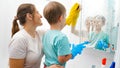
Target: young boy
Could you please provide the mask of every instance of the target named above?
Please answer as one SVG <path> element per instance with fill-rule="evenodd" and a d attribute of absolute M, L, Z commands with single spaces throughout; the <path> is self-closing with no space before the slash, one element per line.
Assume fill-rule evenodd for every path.
<path fill-rule="evenodd" d="M 86 46 L 83 46 L 83 44 L 79 44 L 79 47 L 75 47 L 74 49 L 70 50 L 70 44 L 67 37 L 66 36 L 66 35 L 61 32 L 61 31 L 65 25 L 66 23 L 65 24 L 66 18 L 66 11 L 65 7 L 61 4 L 57 2 L 53 1 L 52 1 L 48 3 L 45 7 L 43 12 L 44 16 L 47 20 L 50 25 L 50 30 L 47 31 L 44 35 L 42 40 L 43 46 L 43 51 L 45 55 L 45 63 L 46 67 L 48 67 L 54 64 L 60 65 L 64 67 L 65 67 L 65 63 L 70 59 L 75 57 L 78 53 L 81 53 L 82 49 Z M 78 52 L 76 52 L 77 50 Z"/>

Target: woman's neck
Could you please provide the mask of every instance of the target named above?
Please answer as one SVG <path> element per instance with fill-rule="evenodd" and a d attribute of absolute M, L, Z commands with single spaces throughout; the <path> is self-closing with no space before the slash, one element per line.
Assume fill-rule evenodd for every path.
<path fill-rule="evenodd" d="M 35 32 L 36 28 L 35 26 L 31 24 L 32 25 L 28 24 L 30 25 L 25 25 L 24 28 L 28 33 L 28 35 L 29 33 L 31 37 L 35 38 L 35 36 L 36 30 Z"/>

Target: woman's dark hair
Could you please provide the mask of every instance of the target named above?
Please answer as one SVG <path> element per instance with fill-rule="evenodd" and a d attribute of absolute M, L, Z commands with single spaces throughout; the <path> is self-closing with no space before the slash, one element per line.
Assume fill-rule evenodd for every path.
<path fill-rule="evenodd" d="M 25 24 L 26 20 L 26 14 L 29 13 L 33 15 L 35 11 L 35 6 L 33 4 L 29 4 L 25 3 L 27 4 L 22 4 L 18 7 L 17 14 L 14 20 L 13 21 L 12 32 L 12 36 L 17 32 L 20 30 L 19 27 L 18 23 L 17 22 L 18 19 L 20 24 L 21 25 L 23 26 Z"/>

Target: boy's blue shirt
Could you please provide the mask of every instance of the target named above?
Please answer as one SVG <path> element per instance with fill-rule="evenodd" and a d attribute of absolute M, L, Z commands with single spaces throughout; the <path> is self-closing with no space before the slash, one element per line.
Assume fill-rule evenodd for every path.
<path fill-rule="evenodd" d="M 105 33 L 102 31 L 100 33 L 96 34 L 95 32 L 91 32 L 91 34 L 89 36 L 89 41 L 91 41 L 91 43 L 90 44 L 94 46 L 96 47 L 94 48 L 101 50 L 105 50 L 103 48 L 97 47 L 99 46 L 98 43 L 96 43 L 96 42 L 101 40 L 107 44 L 108 47 L 109 41 L 109 36 Z M 95 42 L 96 44 L 94 44 Z"/>
<path fill-rule="evenodd" d="M 64 66 L 65 66 L 65 62 L 64 64 L 59 63 L 58 58 L 58 56 L 63 56 L 64 55 L 71 54 L 71 52 L 68 39 L 66 35 L 61 32 L 57 30 L 50 30 L 48 31 L 44 34 L 44 35 L 42 39 L 43 47 L 43 51 L 45 55 L 45 63 L 48 67 L 49 66 L 53 64 L 58 64 Z"/>

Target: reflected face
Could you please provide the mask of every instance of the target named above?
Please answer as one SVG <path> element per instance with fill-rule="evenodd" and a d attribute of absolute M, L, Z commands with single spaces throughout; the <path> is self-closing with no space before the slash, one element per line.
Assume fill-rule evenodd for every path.
<path fill-rule="evenodd" d="M 85 24 L 87 28 L 90 28 L 90 21 L 88 20 L 87 19 Z"/>
<path fill-rule="evenodd" d="M 95 22 L 93 17 L 88 17 L 86 20 L 86 25 L 89 26 L 94 26 L 94 24 Z"/>
<path fill-rule="evenodd" d="M 93 28 L 95 24 L 95 21 L 93 17 L 90 21 L 90 24 Z"/>
<path fill-rule="evenodd" d="M 96 19 L 95 22 L 95 28 L 96 30 L 100 30 L 102 28 L 103 24 L 102 20 L 100 19 Z"/>

